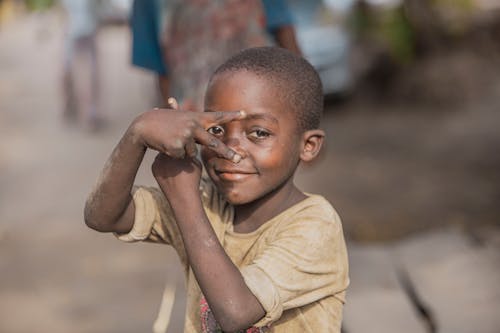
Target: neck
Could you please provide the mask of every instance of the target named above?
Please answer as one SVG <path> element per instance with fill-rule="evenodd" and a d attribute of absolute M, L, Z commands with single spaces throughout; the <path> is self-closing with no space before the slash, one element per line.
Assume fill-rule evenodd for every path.
<path fill-rule="evenodd" d="M 281 186 L 262 197 L 250 203 L 241 205 L 235 206 L 234 231 L 243 233 L 247 233 L 255 230 L 266 222 L 292 206 L 306 198 L 306 197 L 294 184 L 292 179 Z"/>

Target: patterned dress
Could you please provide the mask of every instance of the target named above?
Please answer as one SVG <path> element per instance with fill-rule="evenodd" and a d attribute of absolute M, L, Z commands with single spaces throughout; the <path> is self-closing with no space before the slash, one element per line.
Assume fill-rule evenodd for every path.
<path fill-rule="evenodd" d="M 188 102 L 198 110 L 202 110 L 205 90 L 210 76 L 217 67 L 233 54 L 245 48 L 259 46 L 270 45 L 270 41 L 266 31 L 264 11 L 260 0 L 184 0 L 184 1 L 171 4 L 168 9 L 169 17 L 163 36 L 163 46 L 171 84 L 170 94 L 182 102 Z"/>

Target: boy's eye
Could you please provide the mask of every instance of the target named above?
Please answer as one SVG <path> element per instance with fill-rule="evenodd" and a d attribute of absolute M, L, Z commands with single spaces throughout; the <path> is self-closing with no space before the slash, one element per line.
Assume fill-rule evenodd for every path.
<path fill-rule="evenodd" d="M 224 134 L 224 129 L 222 127 L 218 126 L 213 126 L 209 128 L 208 127 L 207 132 L 215 136 L 219 136 Z"/>
<path fill-rule="evenodd" d="M 256 129 L 258 130 L 253 130 L 253 131 L 249 133 L 249 136 L 256 139 L 262 139 L 266 138 L 270 136 L 270 133 L 266 131 L 261 129 Z"/>

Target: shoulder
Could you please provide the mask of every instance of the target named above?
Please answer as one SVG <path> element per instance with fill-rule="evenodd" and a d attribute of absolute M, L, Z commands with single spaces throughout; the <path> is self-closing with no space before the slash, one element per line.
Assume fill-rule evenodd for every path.
<path fill-rule="evenodd" d="M 309 196 L 301 202 L 292 207 L 285 212 L 285 218 L 280 224 L 282 228 L 291 227 L 308 228 L 319 227 L 336 229 L 337 228 L 341 228 L 341 220 L 337 212 L 330 202 L 321 195 L 307 194 Z"/>
<path fill-rule="evenodd" d="M 336 223 L 340 223 L 340 218 L 337 212 L 331 203 L 327 199 L 320 195 L 314 194 L 306 194 L 308 197 L 304 199 L 300 208 L 299 215 L 309 216 L 331 221 Z"/>
<path fill-rule="evenodd" d="M 273 227 L 271 232 L 273 240 L 287 240 L 287 243 L 299 242 L 302 249 L 307 246 L 311 249 L 329 247 L 344 243 L 342 226 L 340 217 L 330 202 L 320 195 L 308 195 L 308 198 L 290 208 L 281 214 Z"/>

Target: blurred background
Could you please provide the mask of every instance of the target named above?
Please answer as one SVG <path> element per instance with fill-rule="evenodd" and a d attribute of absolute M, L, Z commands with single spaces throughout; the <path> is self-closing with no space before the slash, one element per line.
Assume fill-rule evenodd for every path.
<path fill-rule="evenodd" d="M 316 67 L 323 81 L 326 100 L 323 127 L 327 131 L 328 142 L 319 162 L 300 168 L 296 182 L 305 190 L 322 194 L 333 203 L 342 218 L 350 255 L 351 281 L 344 317 L 344 332 L 500 332 L 500 222 L 500 2 L 496 0 L 289 0 L 297 40 L 304 56 Z M 107 157 L 132 119 L 139 113 L 162 103 L 155 74 L 131 65 L 131 0 L 96 1 L 91 9 L 88 1 L 24 0 L 0 0 L 0 332 L 151 332 L 165 284 L 175 295 L 168 332 L 182 332 L 184 301 L 182 275 L 175 253 L 168 247 L 149 244 L 122 244 L 111 235 L 94 233 L 83 224 L 83 204 Z M 141 184 L 155 184 L 149 170 L 153 155 L 147 155 L 137 180 Z M 69 43 L 79 30 L 85 32 L 75 45 Z"/>

